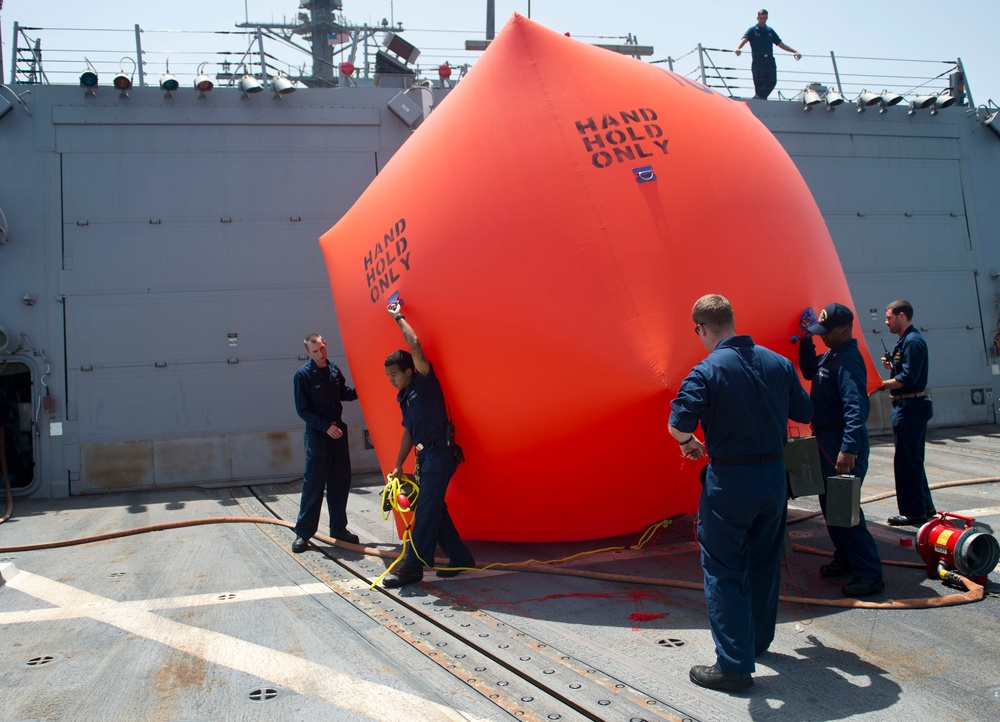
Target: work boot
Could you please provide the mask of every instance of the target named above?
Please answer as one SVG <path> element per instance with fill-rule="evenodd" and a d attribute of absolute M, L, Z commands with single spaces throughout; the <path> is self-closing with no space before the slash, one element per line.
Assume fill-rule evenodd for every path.
<path fill-rule="evenodd" d="M 400 572 L 388 577 L 383 580 L 383 587 L 387 589 L 393 589 L 420 582 L 423 578 L 422 570 L 408 570 L 404 568 Z"/>
<path fill-rule="evenodd" d="M 729 691 L 739 691 L 752 687 L 754 683 L 751 674 L 729 673 L 720 670 L 714 666 L 696 665 L 690 669 L 689 676 L 691 681 L 697 685 L 705 688 Z"/>
<path fill-rule="evenodd" d="M 842 591 L 845 596 L 860 597 L 872 595 L 883 591 L 885 587 L 884 580 L 856 577 L 843 587 Z"/>
<path fill-rule="evenodd" d="M 308 547 L 308 540 L 300 537 L 297 537 L 292 544 L 291 548 L 293 553 L 298 554 L 304 552 Z"/>
<path fill-rule="evenodd" d="M 359 537 L 355 534 L 345 529 L 344 531 L 338 534 L 332 535 L 334 539 L 355 545 L 359 544 Z"/>
<path fill-rule="evenodd" d="M 922 516 L 909 517 L 904 515 L 897 515 L 888 518 L 887 523 L 891 526 L 919 526 L 926 522 L 926 517 Z"/>

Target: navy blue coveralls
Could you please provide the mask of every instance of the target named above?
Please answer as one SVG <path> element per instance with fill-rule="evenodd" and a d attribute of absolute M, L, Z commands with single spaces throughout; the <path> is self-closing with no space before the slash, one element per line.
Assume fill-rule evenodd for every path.
<path fill-rule="evenodd" d="M 448 421 L 442 388 L 431 366 L 427 377 L 414 370 L 410 384 L 396 394 L 402 413 L 402 424 L 409 434 L 416 450 L 419 491 L 416 503 L 411 545 L 400 574 L 421 574 L 423 563 L 433 567 L 435 553 L 438 543 L 449 559 L 451 566 L 465 566 L 471 561 L 472 555 L 461 539 L 448 511 L 445 496 L 451 478 L 457 468 L 453 447 L 447 445 L 446 430 Z"/>
<path fill-rule="evenodd" d="M 820 463 L 824 480 L 837 474 L 835 466 L 839 452 L 855 455 L 855 463 L 850 473 L 863 481 L 868 467 L 870 444 L 866 425 L 870 411 L 870 402 L 866 390 L 867 373 L 857 340 L 852 338 L 817 358 L 813 339 L 802 338 L 798 356 L 803 377 L 812 381 L 810 396 L 813 404 L 812 428 L 820 450 Z M 826 527 L 835 548 L 833 562 L 850 568 L 855 577 L 877 580 L 883 580 L 882 567 L 875 541 L 867 527 L 863 510 L 858 525 L 851 527 Z M 826 510 L 826 494 L 820 494 L 819 499 L 825 518 Z"/>
<path fill-rule="evenodd" d="M 305 462 L 300 510 L 294 530 L 298 538 L 308 539 L 317 532 L 325 490 L 330 521 L 330 534 L 335 538 L 348 530 L 346 509 L 351 485 L 351 465 L 349 451 L 347 426 L 342 421 L 342 401 L 356 400 L 358 396 L 354 388 L 348 387 L 343 375 L 335 364 L 330 361 L 324 369 L 311 360 L 295 372 L 293 380 L 296 412 L 305 422 Z M 334 422 L 343 432 L 343 436 L 334 440 L 326 432 Z"/>
<path fill-rule="evenodd" d="M 931 398 L 912 395 L 925 393 L 928 380 L 929 359 L 926 341 L 916 328 L 910 325 L 896 343 L 892 352 L 890 376 L 903 384 L 902 388 L 891 390 L 891 415 L 895 448 L 894 459 L 894 473 L 898 508 L 901 515 L 916 518 L 932 515 L 936 513 L 924 467 L 927 423 L 933 415 Z"/>
<path fill-rule="evenodd" d="M 761 27 L 755 23 L 743 36 L 750 44 L 752 56 L 752 63 L 751 67 L 755 88 L 755 98 L 767 99 L 774 88 L 777 80 L 773 46 L 781 42 L 780 36 L 768 25 Z"/>
<path fill-rule="evenodd" d="M 785 528 L 787 491 L 783 451 L 787 438 L 787 419 L 805 423 L 811 419 L 812 405 L 790 361 L 754 343 L 748 335 L 725 338 L 685 379 L 671 405 L 670 425 L 683 432 L 694 432 L 700 420 L 710 456 L 701 493 L 697 526 L 710 624 L 717 651 L 716 668 L 729 673 L 753 673 L 755 657 L 764 652 L 773 641 L 780 585 L 780 562 Z"/>

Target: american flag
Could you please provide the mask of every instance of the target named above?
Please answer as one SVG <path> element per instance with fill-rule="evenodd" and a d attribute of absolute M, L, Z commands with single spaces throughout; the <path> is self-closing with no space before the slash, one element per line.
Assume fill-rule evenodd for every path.
<path fill-rule="evenodd" d="M 345 32 L 341 33 L 334 33 L 328 34 L 328 45 L 333 46 L 348 42 L 350 38 L 349 34 Z M 1 4 L 3 0 L 0 0 Z"/>

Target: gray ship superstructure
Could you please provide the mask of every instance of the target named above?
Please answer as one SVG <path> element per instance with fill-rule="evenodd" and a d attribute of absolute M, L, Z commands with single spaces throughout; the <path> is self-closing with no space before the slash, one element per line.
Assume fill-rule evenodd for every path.
<path fill-rule="evenodd" d="M 315 330 L 330 338 L 330 357 L 348 373 L 317 238 L 342 216 L 425 116 L 445 97 L 464 69 L 441 71 L 428 81 L 410 62 L 415 56 L 399 34 L 384 28 L 385 48 L 356 52 L 377 31 L 339 23 L 325 30 L 353 41 L 352 62 L 290 91 L 277 70 L 230 62 L 213 75 L 210 89 L 157 84 L 152 76 L 117 88 L 104 70 L 94 85 L 45 82 L 44 66 L 14 57 L 10 84 L 0 91 L 0 212 L 0 383 L 9 411 L 3 422 L 14 493 L 48 498 L 112 490 L 295 478 L 302 469 L 301 423 L 292 406 L 291 375 L 305 357 L 301 338 Z M 936 426 L 995 423 L 998 367 L 1000 137 L 989 122 L 990 110 L 971 107 L 966 96 L 941 110 L 900 102 L 835 106 L 833 87 L 817 87 L 786 102 L 750 101 L 750 108 L 781 142 L 808 183 L 832 234 L 854 297 L 860 329 L 875 359 L 895 342 L 882 322 L 886 302 L 902 296 L 916 307 L 915 323 L 929 341 Z M 357 470 L 377 468 L 357 404 L 345 407 Z M 873 432 L 888 431 L 888 400 L 877 396 L 870 424 Z M 781 278 L 760 278 L 761 293 L 780 293 Z M 263 34 L 248 35 L 265 58 Z"/>

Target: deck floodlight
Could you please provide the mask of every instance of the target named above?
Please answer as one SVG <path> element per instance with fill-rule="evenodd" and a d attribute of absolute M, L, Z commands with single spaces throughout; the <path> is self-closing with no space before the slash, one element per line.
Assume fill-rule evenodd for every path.
<path fill-rule="evenodd" d="M 121 92 L 121 98 L 128 98 L 128 91 L 133 87 L 133 77 L 137 67 L 135 60 L 130 57 L 126 56 L 121 59 L 120 72 L 113 78 L 113 87 Z M 133 66 L 133 72 L 131 76 L 124 71 L 124 65 L 130 61 Z"/>
<path fill-rule="evenodd" d="M 84 58 L 87 66 L 86 70 L 80 75 L 80 85 L 88 90 L 88 95 L 93 94 L 98 84 L 98 75 L 96 70 L 88 59 Z"/>
<path fill-rule="evenodd" d="M 903 96 L 897 93 L 885 90 L 882 91 L 881 100 L 884 106 L 893 106 L 903 101 Z"/>
<path fill-rule="evenodd" d="M 247 72 L 239 82 L 239 89 L 245 94 L 262 92 L 263 88 L 259 80 L 258 80 Z"/>
<path fill-rule="evenodd" d="M 858 112 L 864 112 L 864 108 L 880 103 L 882 99 L 880 95 L 863 90 L 857 100 L 857 106 Z"/>
<path fill-rule="evenodd" d="M 810 110 L 812 106 L 820 104 L 823 101 L 820 95 L 813 87 L 808 87 L 804 90 L 802 100 L 805 110 Z"/>
<path fill-rule="evenodd" d="M 936 114 L 937 110 L 935 104 L 937 100 L 937 96 L 933 95 L 927 96 L 917 96 L 908 104 L 907 114 L 911 115 L 915 114 L 917 110 L 930 108 L 931 114 Z"/>
<path fill-rule="evenodd" d="M 161 77 L 159 82 L 160 88 L 166 92 L 168 98 L 172 97 L 172 93 L 179 88 L 179 83 L 175 76 L 169 71 L 169 59 L 166 63 L 165 72 Z"/>
<path fill-rule="evenodd" d="M 836 106 L 838 106 L 844 103 L 845 99 L 842 93 L 836 90 L 830 89 L 826 94 L 824 98 L 827 106 L 827 110 L 832 112 Z"/>
<path fill-rule="evenodd" d="M 272 88 L 276 96 L 286 95 L 295 91 L 295 85 L 289 78 L 283 75 L 278 75 L 272 82 Z"/>
<path fill-rule="evenodd" d="M 179 81 L 168 70 L 160 79 L 160 88 L 165 91 L 170 92 L 176 91 L 179 87 Z"/>
<path fill-rule="evenodd" d="M 934 104 L 936 109 L 941 109 L 950 107 L 957 102 L 957 98 L 952 95 L 950 91 L 946 91 L 936 97 Z"/>
<path fill-rule="evenodd" d="M 198 66 L 197 73 L 194 83 L 194 88 L 199 91 L 201 95 L 209 91 L 214 87 L 214 83 L 208 75 L 203 71 L 208 62 L 205 62 Z"/>

